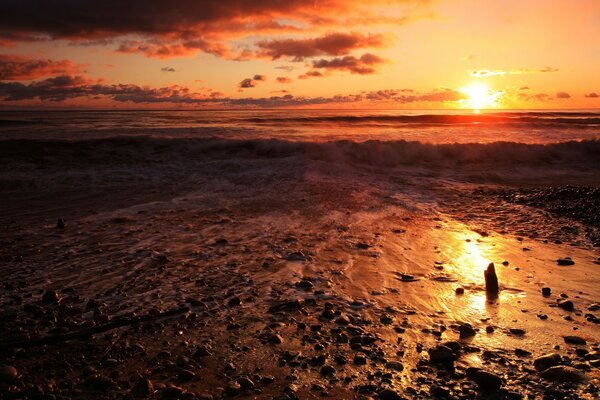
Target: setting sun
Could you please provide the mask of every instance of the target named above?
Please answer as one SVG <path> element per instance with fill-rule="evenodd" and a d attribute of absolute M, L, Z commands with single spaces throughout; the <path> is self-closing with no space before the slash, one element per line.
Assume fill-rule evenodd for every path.
<path fill-rule="evenodd" d="M 487 85 L 478 83 L 476 84 L 472 84 L 466 87 L 461 88 L 460 92 L 466 95 L 467 97 L 464 101 L 465 108 L 469 108 L 474 110 L 478 110 L 498 107 L 498 100 L 502 92 L 491 90 Z"/>

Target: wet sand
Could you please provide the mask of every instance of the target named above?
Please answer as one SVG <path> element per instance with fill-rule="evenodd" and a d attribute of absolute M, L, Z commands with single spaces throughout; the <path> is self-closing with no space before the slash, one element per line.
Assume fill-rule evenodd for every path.
<path fill-rule="evenodd" d="M 226 150 L 183 161 L 161 158 L 105 163 L 80 159 L 80 164 L 59 161 L 38 165 L 13 154 L 3 165 L 3 178 L 27 164 L 32 168 L 3 186 L 0 243 L 2 316 L 0 320 L 2 364 L 0 391 L 5 398 L 266 398 L 299 399 L 322 398 L 429 399 L 598 398 L 600 379 L 600 268 L 597 249 L 586 232 L 588 220 L 550 213 L 538 204 L 513 202 L 509 195 L 519 187 L 554 187 L 570 181 L 568 172 L 523 180 L 483 185 L 457 167 L 450 180 L 443 172 L 344 165 L 287 154 L 246 153 L 233 159 Z M 501 285 L 497 299 L 486 295 L 483 271 L 493 262 Z M 594 171 L 577 175 L 581 185 L 599 186 Z M 55 228 L 59 216 L 67 221 L 64 229 Z M 558 265 L 558 259 L 575 261 L 573 265 Z"/>

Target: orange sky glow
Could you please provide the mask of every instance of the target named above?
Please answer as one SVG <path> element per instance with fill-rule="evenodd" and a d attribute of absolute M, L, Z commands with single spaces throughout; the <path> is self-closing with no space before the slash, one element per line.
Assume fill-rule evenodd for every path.
<path fill-rule="evenodd" d="M 264 0 L 154 1 L 151 6 L 140 0 L 126 2 L 25 0 L 0 3 L 0 84 L 0 109 L 44 108 L 175 109 L 282 107 L 412 109 L 584 109 L 600 107 L 600 0 L 510 0 L 496 1 L 460 0 L 377 0 L 368 2 L 340 0 Z"/>

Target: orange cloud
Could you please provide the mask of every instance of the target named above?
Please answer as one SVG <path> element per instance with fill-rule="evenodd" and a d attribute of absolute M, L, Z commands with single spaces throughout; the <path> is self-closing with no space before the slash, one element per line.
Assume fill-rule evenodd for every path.
<path fill-rule="evenodd" d="M 376 71 L 375 67 L 384 63 L 385 63 L 385 60 L 375 55 L 369 53 L 365 53 L 359 58 L 352 56 L 347 56 L 340 58 L 334 58 L 329 60 L 323 59 L 313 62 L 312 67 L 316 69 L 339 70 L 347 71 L 353 74 L 365 75 L 375 73 Z"/>
<path fill-rule="evenodd" d="M 348 54 L 351 50 L 368 47 L 381 47 L 385 44 L 384 36 L 380 34 L 370 35 L 365 35 L 354 32 L 349 33 L 330 33 L 320 37 L 304 39 L 277 39 L 266 41 L 260 41 L 255 44 L 260 48 L 256 56 L 270 58 L 274 60 L 284 57 L 291 57 L 295 61 L 301 61 L 306 58 L 326 55 L 337 56 Z"/>
<path fill-rule="evenodd" d="M 128 53 L 139 52 L 151 57 L 161 58 L 190 55 L 200 51 L 223 57 L 231 57 L 226 42 L 236 38 L 262 34 L 307 32 L 311 29 L 335 29 L 341 26 L 366 26 L 376 24 L 399 24 L 415 18 L 428 17 L 428 13 L 423 13 L 422 0 L 401 0 L 391 3 L 387 0 L 373 0 L 367 4 L 358 0 L 299 0 L 281 1 L 265 0 L 177 1 L 157 0 L 150 3 L 143 0 L 129 0 L 124 7 L 123 3 L 98 0 L 68 1 L 26 0 L 28 1 L 0 1 L 0 44 L 7 45 L 27 41 L 42 41 L 64 39 L 80 45 L 93 44 L 109 45 L 119 40 L 118 51 Z M 382 39 L 379 35 L 364 36 L 357 34 L 331 34 L 324 37 L 306 41 L 299 39 L 294 44 L 294 53 L 317 50 L 316 55 L 342 55 L 350 48 L 379 46 Z M 259 46 L 266 56 L 277 58 L 287 54 L 278 41 L 264 42 Z M 384 15 L 378 11 L 378 7 L 388 7 L 391 11 Z"/>
<path fill-rule="evenodd" d="M 14 55 L 0 55 L 0 81 L 25 80 L 32 80 L 44 77 L 55 75 L 75 74 L 81 72 L 83 65 L 78 65 L 69 60 L 63 60 L 55 61 L 47 59 L 36 59 Z"/>
<path fill-rule="evenodd" d="M 279 83 L 284 84 L 291 83 L 292 81 L 290 78 L 286 77 L 277 77 L 276 80 Z"/>

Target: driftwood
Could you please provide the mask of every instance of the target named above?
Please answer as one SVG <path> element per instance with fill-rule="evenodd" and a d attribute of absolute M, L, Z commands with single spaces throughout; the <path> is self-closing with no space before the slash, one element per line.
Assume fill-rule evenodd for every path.
<path fill-rule="evenodd" d="M 124 318 L 119 318 L 105 324 L 99 325 L 86 329 L 62 334 L 48 335 L 24 340 L 22 339 L 0 343 L 0 349 L 15 348 L 25 348 L 53 344 L 71 340 L 88 338 L 96 334 L 103 333 L 114 329 L 139 323 L 152 321 L 187 313 L 191 309 L 185 306 L 180 308 L 159 313 L 155 313 L 139 316 Z"/>

